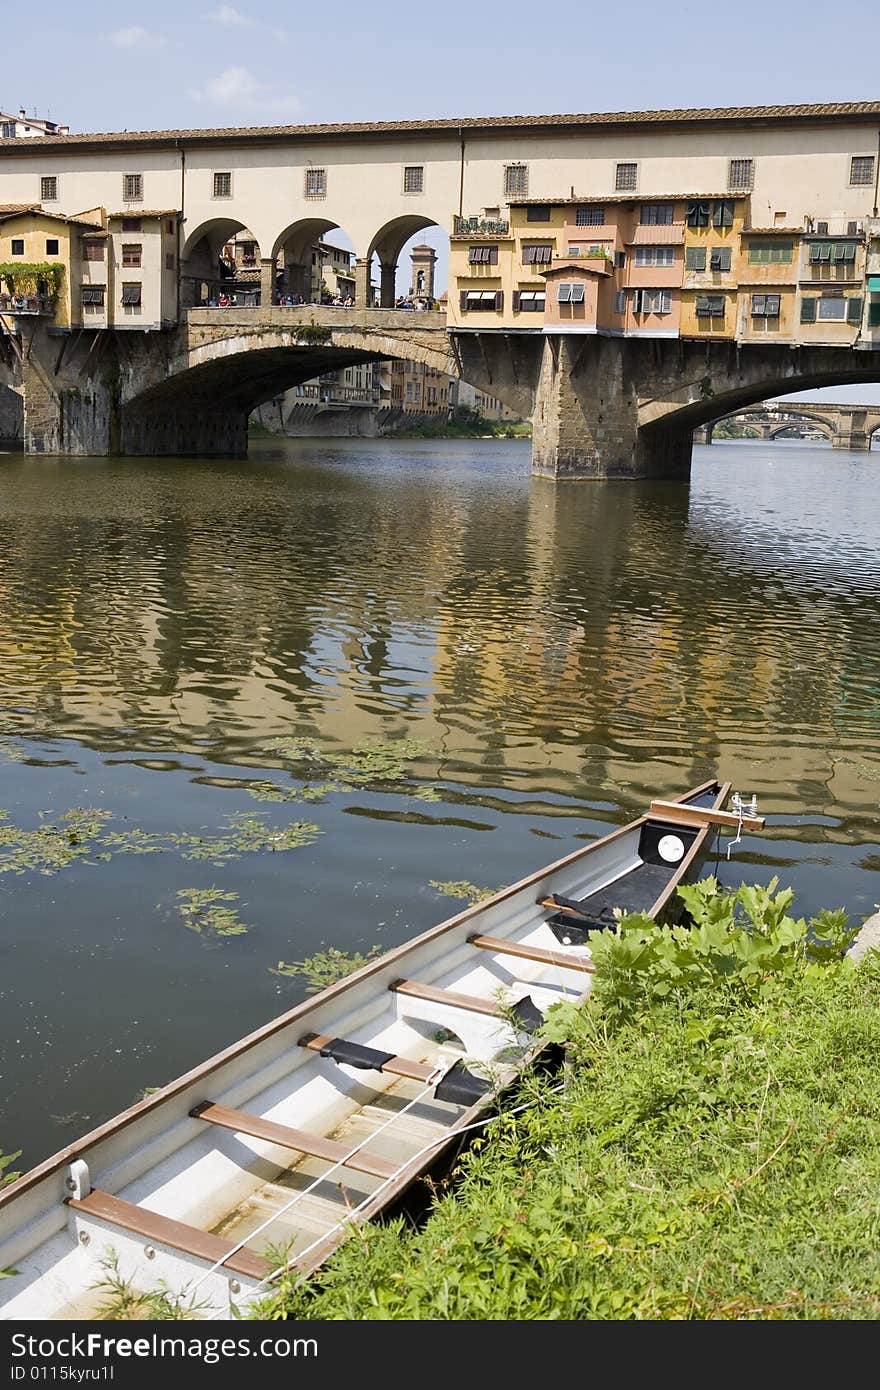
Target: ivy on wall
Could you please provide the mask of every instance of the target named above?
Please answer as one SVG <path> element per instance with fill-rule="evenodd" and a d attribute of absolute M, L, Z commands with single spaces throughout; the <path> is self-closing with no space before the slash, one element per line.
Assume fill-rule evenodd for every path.
<path fill-rule="evenodd" d="M 54 298 L 58 297 L 64 274 L 64 266 L 56 262 L 30 263 L 17 261 L 0 263 L 0 281 L 4 282 L 10 293 L 33 295 L 39 293 L 38 285 L 42 282 L 45 286 L 45 293 Z"/>

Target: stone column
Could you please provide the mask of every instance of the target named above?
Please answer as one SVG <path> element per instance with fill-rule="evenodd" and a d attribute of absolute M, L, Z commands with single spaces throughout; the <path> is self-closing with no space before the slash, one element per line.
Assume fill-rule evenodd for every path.
<path fill-rule="evenodd" d="M 870 436 L 863 431 L 854 430 L 849 432 L 845 430 L 836 432 L 832 437 L 832 448 L 855 452 L 866 452 L 870 450 L 871 442 Z"/>
<path fill-rule="evenodd" d="M 262 258 L 260 262 L 260 277 L 261 307 L 269 307 L 275 302 L 275 284 L 276 262 L 271 258 Z"/>
<path fill-rule="evenodd" d="M 382 263 L 380 267 L 380 308 L 394 308 L 396 295 L 396 263 L 389 265 Z"/>
<path fill-rule="evenodd" d="M 370 258 L 357 258 L 355 264 L 355 302 L 357 308 L 367 308 L 371 306 L 371 296 L 370 273 L 371 263 Z"/>
<path fill-rule="evenodd" d="M 638 420 L 638 393 L 631 373 L 625 370 L 624 342 L 590 335 L 547 336 L 533 420 L 532 472 L 557 479 L 653 478 L 685 481 L 689 478 L 693 430 L 663 428 L 660 424 L 640 431 Z"/>
<path fill-rule="evenodd" d="M 712 432 L 710 426 L 704 425 L 694 430 L 693 437 L 693 442 L 697 444 L 708 445 L 712 443 Z"/>

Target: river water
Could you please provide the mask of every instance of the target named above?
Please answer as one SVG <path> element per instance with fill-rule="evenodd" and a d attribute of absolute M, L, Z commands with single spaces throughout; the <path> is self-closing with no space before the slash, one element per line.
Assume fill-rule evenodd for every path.
<path fill-rule="evenodd" d="M 822 444 L 721 442 L 696 450 L 691 485 L 554 484 L 530 477 L 527 442 L 257 441 L 243 463 L 0 457 L 0 934 L 0 1145 L 29 1165 L 304 997 L 305 981 L 271 971 L 333 945 L 352 952 L 396 945 L 465 905 L 430 885 L 455 879 L 497 888 L 632 817 L 654 796 L 669 796 L 714 774 L 757 796 L 769 827 L 719 864 L 726 882 L 782 876 L 804 913 L 844 904 L 859 921 L 880 899 L 880 644 L 876 520 L 880 512 L 880 456 L 838 453 Z M 187 894 L 211 888 L 225 893 L 239 934 L 217 934 Z"/>

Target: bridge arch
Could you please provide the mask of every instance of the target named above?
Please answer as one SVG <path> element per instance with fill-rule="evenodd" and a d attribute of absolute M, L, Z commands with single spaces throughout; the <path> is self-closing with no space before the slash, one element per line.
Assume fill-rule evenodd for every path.
<path fill-rule="evenodd" d="M 258 240 L 244 223 L 232 217 L 216 217 L 201 223 L 187 236 L 181 255 L 182 303 L 187 306 L 198 305 L 210 298 L 226 279 L 234 279 L 234 269 L 221 262 L 221 249 L 241 232 L 248 232 L 255 244 L 254 267 L 259 272 L 261 252 Z"/>

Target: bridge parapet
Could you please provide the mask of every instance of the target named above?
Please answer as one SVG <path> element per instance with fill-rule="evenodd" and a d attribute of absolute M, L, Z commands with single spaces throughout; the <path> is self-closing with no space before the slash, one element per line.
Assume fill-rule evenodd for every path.
<path fill-rule="evenodd" d="M 368 309 L 355 307 L 304 305 L 300 306 L 212 307 L 194 308 L 184 311 L 187 329 L 231 326 L 242 330 L 304 326 L 324 327 L 330 330 L 344 329 L 365 331 L 404 332 L 432 330 L 445 333 L 447 325 L 446 312 L 432 310 Z"/>

